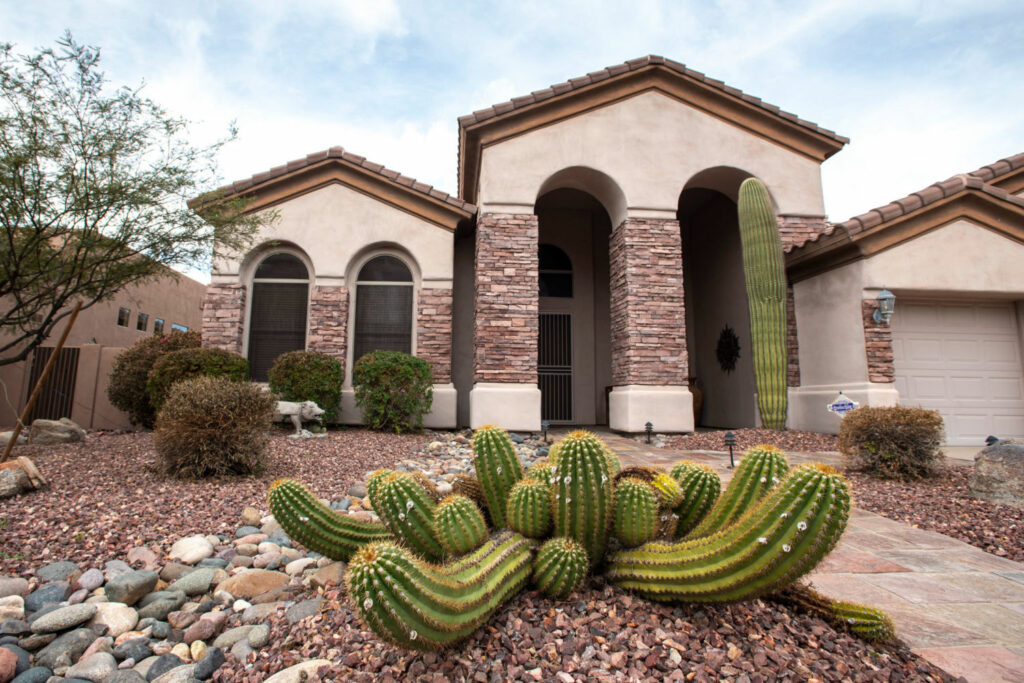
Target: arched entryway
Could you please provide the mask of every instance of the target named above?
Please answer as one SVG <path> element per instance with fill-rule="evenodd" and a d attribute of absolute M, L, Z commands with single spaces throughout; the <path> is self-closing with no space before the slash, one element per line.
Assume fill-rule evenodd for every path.
<path fill-rule="evenodd" d="M 541 389 L 541 419 L 556 424 L 607 424 L 607 392 L 611 385 L 611 364 L 609 296 L 609 243 L 611 220 L 603 204 L 590 193 L 574 187 L 547 187 L 534 206 L 539 225 L 538 254 L 539 277 L 538 382 Z"/>
<path fill-rule="evenodd" d="M 739 186 L 750 174 L 736 168 L 718 167 L 703 171 L 692 178 L 680 195 L 678 209 L 683 252 L 687 341 L 691 386 L 695 385 L 695 425 L 726 428 L 755 426 L 757 413 L 751 349 L 750 326 L 736 204 Z"/>

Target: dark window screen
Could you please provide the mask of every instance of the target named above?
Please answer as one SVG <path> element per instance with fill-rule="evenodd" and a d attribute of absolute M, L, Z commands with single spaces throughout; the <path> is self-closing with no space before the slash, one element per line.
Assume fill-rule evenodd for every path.
<path fill-rule="evenodd" d="M 357 281 L 390 282 L 412 282 L 412 276 L 407 266 L 399 258 L 385 255 L 371 259 L 360 270 Z"/>
<path fill-rule="evenodd" d="M 304 280 L 308 278 L 308 273 L 304 264 L 295 256 L 284 253 L 278 253 L 270 256 L 263 260 L 258 267 L 255 274 L 255 279 L 299 279 Z"/>
<path fill-rule="evenodd" d="M 354 342 L 354 360 L 358 360 L 364 354 L 379 350 L 387 350 L 411 353 L 413 298 L 413 287 L 402 285 L 357 285 L 357 303 Z"/>
<path fill-rule="evenodd" d="M 544 297 L 573 298 L 573 281 L 572 264 L 567 254 L 561 248 L 548 244 L 540 244 L 539 249 L 539 296 Z"/>
<path fill-rule="evenodd" d="M 277 357 L 285 352 L 305 349 L 307 315 L 308 283 L 270 283 L 254 282 L 253 287 L 248 356 L 251 378 L 255 381 L 267 381 L 268 371 Z"/>

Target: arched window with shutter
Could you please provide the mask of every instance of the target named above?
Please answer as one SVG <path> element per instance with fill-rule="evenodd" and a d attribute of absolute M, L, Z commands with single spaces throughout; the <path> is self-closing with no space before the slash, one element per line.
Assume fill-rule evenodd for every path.
<path fill-rule="evenodd" d="M 360 269 L 356 279 L 356 304 L 353 339 L 353 363 L 365 354 L 376 350 L 388 350 L 412 353 L 414 282 L 410 269 L 401 259 L 391 255 L 379 255 L 368 260 Z"/>
<path fill-rule="evenodd" d="M 286 352 L 305 349 L 306 343 L 309 273 L 304 263 L 294 254 L 279 252 L 265 257 L 256 268 L 253 280 L 250 317 L 248 355 L 251 379 L 255 381 L 267 381 L 269 369 L 277 357 Z"/>

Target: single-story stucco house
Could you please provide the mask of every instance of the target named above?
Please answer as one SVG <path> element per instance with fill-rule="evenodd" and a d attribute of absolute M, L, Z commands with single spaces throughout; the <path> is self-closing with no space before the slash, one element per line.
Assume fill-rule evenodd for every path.
<path fill-rule="evenodd" d="M 920 404 L 943 411 L 951 443 L 980 444 L 986 435 L 1024 436 L 1024 373 L 1021 365 L 1024 313 L 1024 155 L 1014 156 L 839 224 L 826 221 L 819 166 L 849 140 L 671 60 L 648 55 L 461 117 L 457 198 L 336 147 L 223 187 L 226 194 L 251 198 L 250 211 L 275 210 L 279 216 L 247 254 L 216 253 L 204 310 L 204 343 L 248 355 L 254 380 L 263 380 L 276 355 L 302 347 L 338 356 L 346 369 L 341 421 L 359 422 L 350 383 L 353 361 L 371 349 L 408 350 L 431 363 L 435 381 L 431 428 L 497 423 L 511 429 L 538 430 L 543 420 L 555 424 L 604 424 L 621 431 L 686 432 L 698 426 L 739 427 L 757 424 L 748 311 L 737 223 L 736 198 L 742 180 L 755 176 L 766 184 L 774 203 L 789 276 L 789 427 L 835 432 L 841 419 L 824 408 L 840 392 L 863 405 Z M 890 323 L 875 323 L 873 314 L 883 286 L 896 294 L 896 311 Z"/>

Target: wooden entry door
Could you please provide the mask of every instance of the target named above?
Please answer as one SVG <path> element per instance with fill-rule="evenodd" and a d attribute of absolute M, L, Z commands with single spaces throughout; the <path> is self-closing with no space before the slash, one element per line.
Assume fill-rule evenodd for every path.
<path fill-rule="evenodd" d="M 539 318 L 538 345 L 538 381 L 541 392 L 541 418 L 551 423 L 570 423 L 574 421 L 572 342 L 572 315 L 567 313 L 540 313 Z"/>

